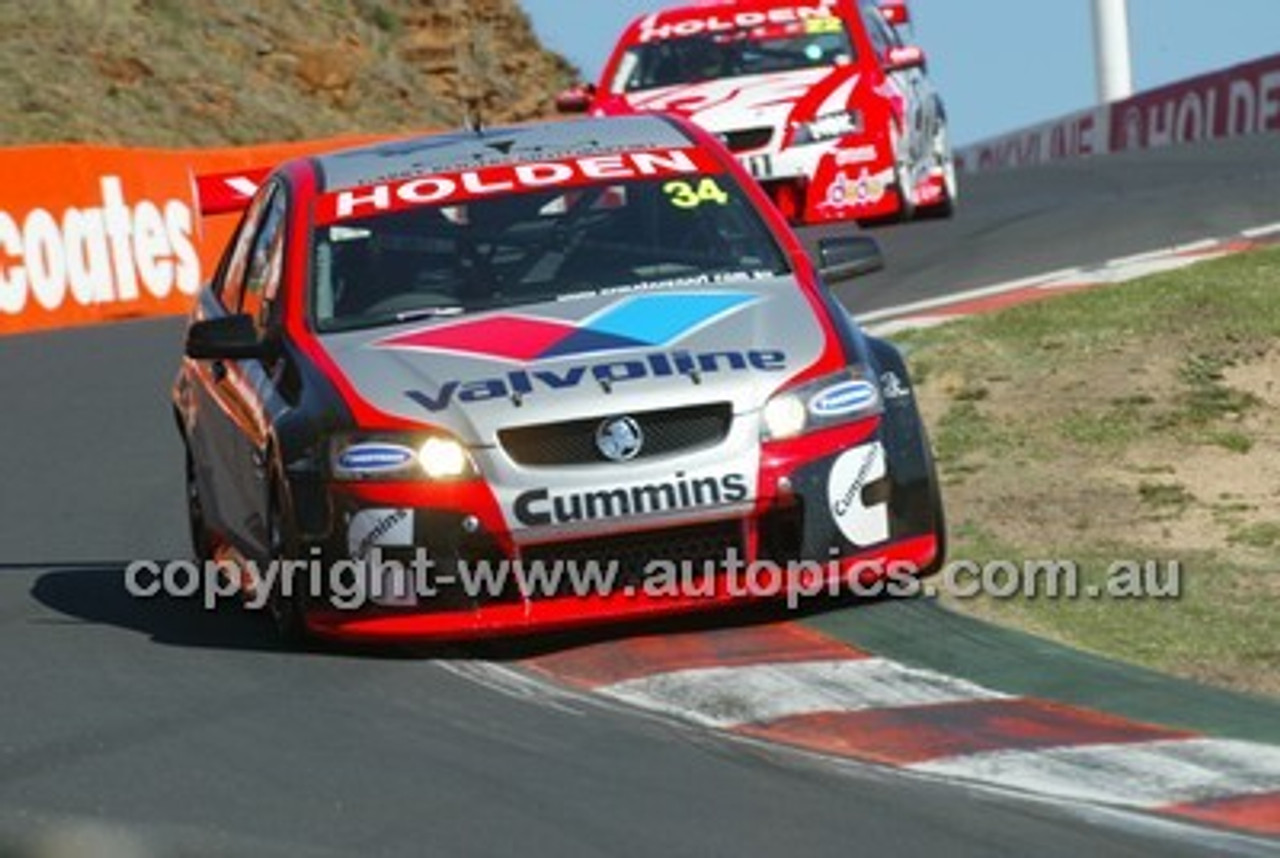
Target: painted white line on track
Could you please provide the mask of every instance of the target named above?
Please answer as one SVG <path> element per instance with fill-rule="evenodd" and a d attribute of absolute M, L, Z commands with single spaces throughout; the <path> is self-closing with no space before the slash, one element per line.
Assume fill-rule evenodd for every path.
<path fill-rule="evenodd" d="M 1079 274 L 1079 269 L 1072 268 L 1029 277 L 981 288 L 953 293 L 947 295 L 857 315 L 856 320 L 862 324 L 914 314 L 942 308 L 952 305 L 995 296 L 1025 288 L 1039 286 L 1048 281 Z"/>
<path fill-rule="evenodd" d="M 1078 746 L 1031 751 L 994 751 L 942 759 L 906 766 L 916 771 L 1004 786 L 1056 797 L 1136 807 L 1149 808 L 1280 789 L 1280 747 L 1240 741 L 1202 738 L 1127 744 Z"/>
<path fill-rule="evenodd" d="M 1278 222 L 1242 231 L 1241 235 L 1247 239 L 1254 240 L 1280 234 L 1280 222 Z"/>
<path fill-rule="evenodd" d="M 583 711 L 574 704 L 581 700 L 581 695 L 545 681 L 533 675 L 496 662 L 442 659 L 436 662 L 436 666 L 450 674 L 512 699 L 574 715 L 584 715 Z"/>
<path fill-rule="evenodd" d="M 1206 252 L 1221 245 L 1229 239 L 1207 238 L 1114 259 L 1103 264 L 1100 268 L 1120 268 L 1140 265 L 1144 263 L 1159 261 L 1182 254 Z"/>
<path fill-rule="evenodd" d="M 943 316 L 917 316 L 904 319 L 897 319 L 868 325 L 864 328 L 869 335 L 880 337 L 890 337 L 898 333 L 936 327 L 956 320 L 958 316 Z"/>
<path fill-rule="evenodd" d="M 1229 251 L 1224 250 L 1216 253 L 1200 252 L 1193 256 L 1176 255 L 1139 262 L 1134 262 L 1097 272 L 1086 281 L 1090 285 L 1117 284 L 1153 275 L 1184 269 L 1217 258 L 1229 255 Z"/>
<path fill-rule="evenodd" d="M 919 327 L 914 318 L 918 315 L 930 316 L 930 311 L 945 311 L 947 307 L 1030 288 L 1054 289 L 1066 286 L 1109 284 L 1176 269 L 1229 254 L 1230 250 L 1213 253 L 1214 248 L 1222 247 L 1238 237 L 1252 240 L 1280 234 L 1280 222 L 1243 230 L 1236 236 L 1203 239 L 1114 259 L 1095 266 L 1066 268 L 1042 274 L 1029 276 L 1001 283 L 859 314 L 855 318 L 858 323 L 869 328 L 875 323 L 891 320 L 907 322 L 901 325 L 875 327 L 874 332 L 881 335 Z M 1186 259 L 1185 254 L 1206 254 Z"/>
<path fill-rule="evenodd" d="M 1007 695 L 955 678 L 877 658 L 690 669 L 653 675 L 598 688 L 599 693 L 643 708 L 665 712 L 699 724 L 720 728 L 731 728 L 751 723 L 764 723 L 795 715 L 940 704 L 973 700 L 1008 699 Z"/>
<path fill-rule="evenodd" d="M 1205 239 L 1176 246 L 1171 252 L 1177 254 L 1193 254 L 1211 251 L 1220 247 L 1231 240 L 1229 237 L 1222 239 Z"/>

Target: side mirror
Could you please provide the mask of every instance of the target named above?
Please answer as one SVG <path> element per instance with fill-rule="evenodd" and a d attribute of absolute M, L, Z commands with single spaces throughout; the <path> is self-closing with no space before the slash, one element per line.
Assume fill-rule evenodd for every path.
<path fill-rule="evenodd" d="M 846 281 L 884 269 L 884 259 L 878 243 L 872 238 L 861 236 L 847 236 L 821 239 L 818 243 L 818 260 L 819 274 L 828 285 Z"/>
<path fill-rule="evenodd" d="M 198 321 L 188 329 L 185 351 L 187 357 L 197 360 L 235 360 L 268 359 L 279 353 L 278 344 L 274 340 L 261 338 L 252 316 L 240 314 Z"/>
<path fill-rule="evenodd" d="M 926 55 L 922 48 L 915 46 L 896 46 L 890 48 L 887 54 L 886 65 L 889 71 L 901 71 L 916 68 L 923 68 L 926 64 Z"/>
<path fill-rule="evenodd" d="M 555 104 L 557 111 L 564 114 L 576 114 L 588 112 L 594 99 L 596 88 L 594 84 L 578 84 L 559 94 L 556 99 Z"/>
<path fill-rule="evenodd" d="M 911 17 L 909 9 L 905 0 L 880 0 L 879 9 L 886 21 L 892 26 L 898 26 L 910 23 Z"/>

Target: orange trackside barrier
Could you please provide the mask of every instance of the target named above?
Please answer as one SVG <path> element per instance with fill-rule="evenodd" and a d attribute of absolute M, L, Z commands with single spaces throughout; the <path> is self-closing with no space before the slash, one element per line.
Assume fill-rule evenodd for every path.
<path fill-rule="evenodd" d="M 210 275 L 239 217 L 237 213 L 201 218 L 195 187 L 195 176 L 272 167 L 293 157 L 368 142 L 378 137 L 352 137 L 322 141 L 212 150 L 154 150 L 65 145 L 0 149 L 0 334 L 38 331 L 125 319 L 186 313 L 204 280 Z"/>

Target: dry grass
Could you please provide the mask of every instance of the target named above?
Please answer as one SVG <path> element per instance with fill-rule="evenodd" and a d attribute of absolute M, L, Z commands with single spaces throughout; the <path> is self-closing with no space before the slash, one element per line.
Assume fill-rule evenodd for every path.
<path fill-rule="evenodd" d="M 471 106 L 491 122 L 527 119 L 547 114 L 554 96 L 573 76 L 567 61 L 542 49 L 516 0 L 278 0 L 271 2 L 160 0 L 51 0 L 42 3 L 0 3 L 0 146 L 65 140 L 164 146 L 208 146 L 314 138 L 345 133 L 371 133 L 458 125 Z"/>
<path fill-rule="evenodd" d="M 923 409 L 934 430 L 954 534 L 954 557 L 978 560 L 1066 559 L 1082 563 L 1090 583 L 1100 584 L 1110 563 L 1120 560 L 1182 561 L 1184 592 L 1177 600 L 1109 600 L 981 599 L 953 603 L 959 608 L 1117 657 L 1244 690 L 1280 695 L 1280 304 L 1274 296 L 1280 277 L 1280 251 L 1253 253 L 1138 282 L 1028 305 L 910 336 Z"/>

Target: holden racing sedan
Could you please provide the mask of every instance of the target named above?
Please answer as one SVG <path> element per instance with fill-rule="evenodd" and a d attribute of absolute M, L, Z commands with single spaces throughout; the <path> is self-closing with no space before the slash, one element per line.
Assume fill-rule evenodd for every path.
<path fill-rule="evenodd" d="M 588 111 L 601 115 L 664 111 L 686 117 L 719 136 L 763 186 L 792 223 L 813 224 L 851 220 L 863 222 L 950 215 L 957 198 L 957 180 L 942 101 L 924 72 L 924 51 L 900 39 L 909 16 L 902 0 L 709 0 L 641 16 L 626 29 L 606 65 L 598 85 L 581 85 L 561 95 L 557 105 L 563 112 Z"/>
<path fill-rule="evenodd" d="M 172 403 L 185 447 L 190 522 L 197 555 L 237 565 L 246 587 L 270 586 L 265 600 L 283 633 L 357 640 L 465 638 L 540 631 L 715 608 L 782 594 L 783 588 L 733 586 L 745 563 L 774 568 L 802 559 L 820 563 L 823 582 L 840 584 L 901 569 L 924 575 L 943 560 L 942 508 L 930 452 L 903 360 L 890 344 L 863 334 L 828 290 L 833 284 L 879 265 L 875 243 L 857 235 L 825 239 L 815 261 L 732 155 L 701 129 L 676 117 L 637 116 L 583 120 L 401 140 L 287 162 L 263 180 L 191 317 Z M 373 551 L 392 558 L 429 557 L 430 582 L 352 604 L 336 604 L 333 579 L 252 578 L 246 571 L 286 559 L 326 566 L 367 559 Z M 479 593 L 460 570 L 553 561 L 594 562 L 619 572 L 610 585 L 579 593 L 563 586 L 532 588 L 516 577 Z M 712 580 L 700 593 L 656 593 L 638 584 L 653 559 L 695 565 Z"/>

